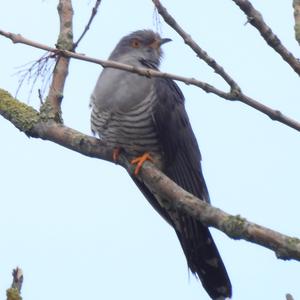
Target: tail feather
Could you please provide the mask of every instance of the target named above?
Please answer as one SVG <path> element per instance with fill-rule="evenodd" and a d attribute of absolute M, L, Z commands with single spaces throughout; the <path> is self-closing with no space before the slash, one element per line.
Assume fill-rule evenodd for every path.
<path fill-rule="evenodd" d="M 192 273 L 196 275 L 200 280 L 203 286 L 212 299 L 224 299 L 232 296 L 232 289 L 230 280 L 223 262 L 211 235 L 209 229 L 200 222 L 178 211 L 176 217 L 173 213 L 174 228 L 179 239 L 187 260 L 188 265 Z M 167 176 L 168 176 L 184 189 L 206 202 L 210 202 L 208 190 L 203 176 L 200 164 L 192 164 L 189 157 L 184 154 L 186 151 L 179 151 L 172 163 L 164 170 Z"/>
<path fill-rule="evenodd" d="M 226 269 L 211 235 L 207 227 L 204 226 L 200 223 L 194 223 L 194 221 L 189 218 L 183 217 L 182 224 L 185 228 L 184 230 L 175 230 L 178 237 L 187 260 L 190 271 L 197 276 L 212 299 L 224 299 L 227 297 L 231 297 L 232 293 L 232 287 Z"/>
<path fill-rule="evenodd" d="M 217 300 L 225 299 L 227 297 L 231 297 L 232 291 L 231 284 L 226 270 L 216 246 L 210 233 L 207 227 L 187 216 L 183 216 L 181 212 L 168 212 L 161 206 L 155 197 L 147 187 L 140 181 L 132 176 L 133 180 L 150 203 L 159 214 L 174 228 L 186 257 L 188 266 L 191 271 L 201 282 L 203 286 L 212 299 Z"/>

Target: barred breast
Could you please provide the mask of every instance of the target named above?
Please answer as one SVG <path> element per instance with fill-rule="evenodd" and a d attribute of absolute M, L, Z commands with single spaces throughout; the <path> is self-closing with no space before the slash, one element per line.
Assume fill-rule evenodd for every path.
<path fill-rule="evenodd" d="M 149 93 L 145 98 L 140 100 L 137 104 L 131 106 L 130 110 L 121 110 L 117 107 L 110 107 L 103 110 L 96 105 L 92 105 L 91 122 L 91 130 L 95 133 L 112 148 L 119 147 L 125 150 L 130 157 L 135 157 L 147 152 L 153 155 L 155 160 L 160 160 L 161 152 L 161 147 L 159 146 L 157 134 L 153 124 L 152 112 L 155 100 L 153 88 Z"/>

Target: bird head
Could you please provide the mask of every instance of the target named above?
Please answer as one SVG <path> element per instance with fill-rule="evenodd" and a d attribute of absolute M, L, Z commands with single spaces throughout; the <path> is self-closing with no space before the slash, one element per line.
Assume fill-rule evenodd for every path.
<path fill-rule="evenodd" d="M 158 67 L 163 53 L 160 46 L 172 40 L 168 38 L 161 38 L 159 34 L 154 32 L 151 30 L 140 30 L 132 33 L 122 38 L 113 51 L 109 59 L 127 63 L 136 65 L 138 62 L 149 67 L 157 68 Z"/>

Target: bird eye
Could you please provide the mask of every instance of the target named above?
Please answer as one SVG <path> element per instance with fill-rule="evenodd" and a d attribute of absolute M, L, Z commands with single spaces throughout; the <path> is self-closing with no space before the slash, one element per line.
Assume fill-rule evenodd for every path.
<path fill-rule="evenodd" d="M 133 39 L 131 43 L 131 46 L 134 48 L 139 48 L 140 46 L 141 45 L 139 40 L 135 39 Z"/>

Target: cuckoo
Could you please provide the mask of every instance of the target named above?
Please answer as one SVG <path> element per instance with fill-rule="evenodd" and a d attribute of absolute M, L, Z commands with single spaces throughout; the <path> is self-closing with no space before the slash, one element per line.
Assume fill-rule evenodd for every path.
<path fill-rule="evenodd" d="M 144 160 L 150 160 L 171 179 L 184 189 L 204 201 L 210 202 L 208 192 L 201 168 L 201 154 L 184 105 L 185 99 L 178 85 L 172 80 L 167 78 L 147 77 L 117 69 L 105 68 L 100 75 L 91 97 L 91 129 L 96 134 L 114 150 L 113 155 L 116 160 L 119 151 L 124 151 L 133 164 L 137 164 L 135 171 L 137 173 Z M 152 194 L 145 184 L 139 180 L 133 174 L 132 179 L 150 203 L 158 212 L 175 230 L 185 255 L 189 269 L 198 277 L 209 295 L 213 299 L 224 299 L 231 296 L 231 284 L 224 265 L 208 228 L 197 220 L 180 211 L 169 210 L 162 205 L 158 195 Z M 122 38 L 108 59 L 133 66 L 158 70 L 162 56 L 161 46 L 172 40 L 160 37 L 160 35 L 150 30 L 139 30 Z"/>

